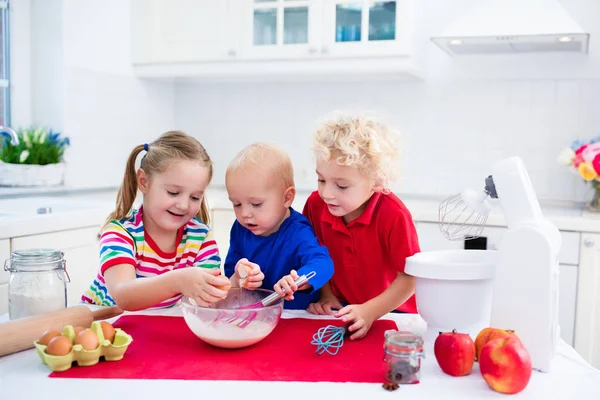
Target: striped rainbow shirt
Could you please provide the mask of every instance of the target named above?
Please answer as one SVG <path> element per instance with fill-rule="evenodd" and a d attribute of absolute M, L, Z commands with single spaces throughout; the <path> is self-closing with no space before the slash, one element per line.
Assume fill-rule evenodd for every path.
<path fill-rule="evenodd" d="M 82 302 L 106 306 L 116 305 L 108 292 L 103 275 L 106 270 L 114 265 L 129 264 L 135 267 L 137 278 L 142 278 L 155 276 L 177 269 L 189 267 L 220 268 L 221 261 L 216 243 L 208 226 L 195 217 L 179 229 L 177 237 L 178 246 L 176 250 L 170 253 L 166 253 L 159 248 L 149 235 L 145 234 L 142 219 L 143 206 L 124 219 L 118 221 L 112 220 L 103 229 L 100 240 L 100 269 L 90 288 L 85 291 L 81 298 Z M 161 308 L 170 307 L 177 303 L 182 295 L 178 294 L 150 308 Z"/>

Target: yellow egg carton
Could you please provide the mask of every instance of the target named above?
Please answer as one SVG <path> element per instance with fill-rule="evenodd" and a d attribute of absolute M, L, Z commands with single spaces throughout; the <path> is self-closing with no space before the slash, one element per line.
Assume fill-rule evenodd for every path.
<path fill-rule="evenodd" d="M 91 325 L 90 329 L 96 333 L 99 340 L 99 344 L 97 348 L 93 350 L 87 350 L 83 348 L 81 344 L 74 344 L 70 352 L 63 356 L 55 356 L 45 353 L 46 345 L 39 344 L 37 339 L 34 344 L 43 363 L 49 366 L 51 370 L 56 372 L 70 369 L 75 361 L 78 366 L 91 366 L 97 364 L 102 356 L 107 361 L 117 361 L 122 359 L 128 347 L 133 341 L 132 337 L 119 328 L 114 328 L 115 335 L 112 343 L 105 338 L 99 321 L 94 321 Z M 75 333 L 73 325 L 67 325 L 63 327 L 62 335 L 68 337 L 72 344 L 75 338 Z"/>

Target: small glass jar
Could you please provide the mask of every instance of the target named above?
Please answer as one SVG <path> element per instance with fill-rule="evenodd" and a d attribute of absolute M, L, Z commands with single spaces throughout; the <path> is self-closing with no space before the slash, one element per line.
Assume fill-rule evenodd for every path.
<path fill-rule="evenodd" d="M 390 383 L 394 384 L 416 384 L 420 382 L 421 375 L 420 371 L 421 367 L 421 361 L 424 357 L 423 342 L 423 338 L 419 335 L 412 332 L 389 330 L 384 333 L 385 338 L 384 347 L 385 379 Z"/>
<path fill-rule="evenodd" d="M 65 308 L 67 304 L 67 292 L 66 283 L 71 281 L 67 272 L 63 253 L 59 250 L 49 249 L 29 249 L 12 251 L 10 260 L 6 260 L 4 264 L 4 270 L 11 273 L 8 284 L 9 318 L 12 320 L 29 316 L 41 314 Z"/>

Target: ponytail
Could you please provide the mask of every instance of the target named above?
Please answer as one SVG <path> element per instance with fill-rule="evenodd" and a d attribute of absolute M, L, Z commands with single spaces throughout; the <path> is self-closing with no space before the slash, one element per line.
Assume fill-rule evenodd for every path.
<path fill-rule="evenodd" d="M 205 196 L 203 196 L 200 209 L 196 215 L 197 218 L 206 225 L 210 227 L 210 215 L 207 202 Z"/>
<path fill-rule="evenodd" d="M 137 195 L 137 189 L 138 189 L 135 165 L 137 157 L 142 150 L 144 150 L 144 145 L 138 145 L 131 152 L 127 161 L 124 177 L 117 195 L 115 210 L 111 213 L 107 219 L 106 224 L 112 220 L 120 220 L 126 217 L 131 210 Z"/>

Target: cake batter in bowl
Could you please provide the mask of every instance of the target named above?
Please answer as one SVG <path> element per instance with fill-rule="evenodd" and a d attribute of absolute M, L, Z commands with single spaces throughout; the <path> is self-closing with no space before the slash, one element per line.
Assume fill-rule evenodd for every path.
<path fill-rule="evenodd" d="M 248 347 L 261 341 L 271 333 L 278 323 L 282 313 L 284 300 L 282 299 L 270 306 L 261 308 L 238 310 L 238 308 L 259 302 L 264 298 L 270 295 L 274 291 L 262 289 L 252 290 L 231 288 L 226 298 L 208 307 L 202 307 L 195 305 L 185 295 L 182 299 L 181 305 L 185 321 L 192 332 L 199 338 L 205 342 L 216 347 L 232 349 Z M 255 318 L 243 329 L 238 326 L 238 322 L 251 315 Z"/>

